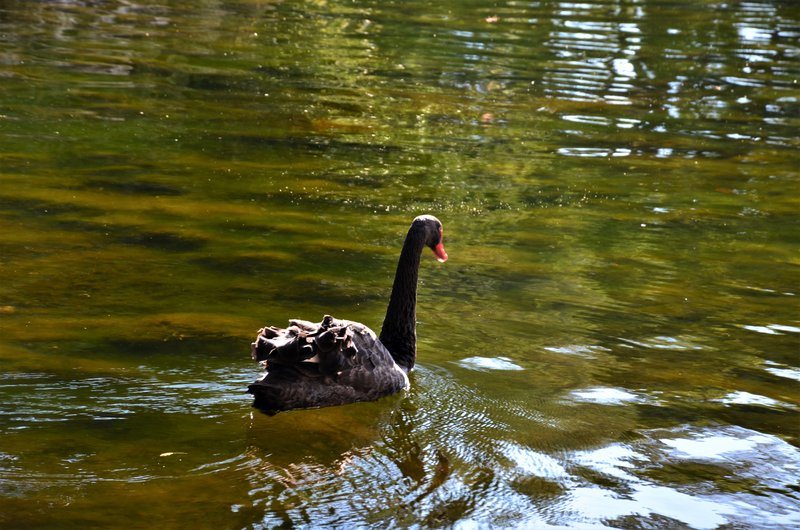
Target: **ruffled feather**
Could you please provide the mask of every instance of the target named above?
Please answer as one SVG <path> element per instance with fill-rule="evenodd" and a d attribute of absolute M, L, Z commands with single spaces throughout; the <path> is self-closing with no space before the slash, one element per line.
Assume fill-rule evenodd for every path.
<path fill-rule="evenodd" d="M 248 387 L 248 392 L 255 396 L 255 406 L 268 412 L 301 408 L 308 408 L 374 400 L 408 387 L 408 377 L 398 366 L 372 330 L 360 323 L 335 318 L 327 314 L 319 324 L 297 319 L 290 320 L 288 328 L 263 327 L 251 346 L 251 356 L 267 370 L 264 376 Z"/>

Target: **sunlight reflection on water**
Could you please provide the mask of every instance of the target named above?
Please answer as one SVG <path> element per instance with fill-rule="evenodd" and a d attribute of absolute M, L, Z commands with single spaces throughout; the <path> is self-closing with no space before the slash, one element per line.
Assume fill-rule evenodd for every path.
<path fill-rule="evenodd" d="M 460 360 L 458 364 L 466 368 L 477 370 L 523 370 L 523 368 L 515 363 L 510 359 L 506 357 L 498 357 L 494 358 L 482 357 L 471 357 Z"/>
<path fill-rule="evenodd" d="M 641 401 L 643 399 L 633 393 L 624 390 L 612 388 L 591 388 L 593 389 L 579 390 L 571 392 L 570 396 L 574 399 L 581 401 L 604 404 L 621 404 L 627 402 Z"/>
<path fill-rule="evenodd" d="M 577 454 L 573 459 L 578 465 L 587 467 L 621 482 L 631 493 L 621 496 L 612 489 L 580 487 L 573 489 L 565 505 L 587 516 L 602 517 L 601 513 L 615 512 L 618 517 L 636 515 L 659 514 L 687 524 L 694 528 L 715 528 L 732 520 L 748 521 L 748 525 L 790 525 L 800 523 L 800 515 L 793 510 L 765 499 L 759 491 L 775 488 L 785 491 L 793 485 L 793 475 L 800 465 L 800 451 L 775 437 L 735 427 L 715 428 L 679 428 L 669 432 L 657 431 L 643 433 L 644 439 L 631 445 L 616 444 L 605 448 Z M 696 466 L 705 461 L 711 464 L 723 460 L 728 473 L 733 472 L 757 479 L 752 491 L 736 495 L 737 502 L 719 502 L 726 496 L 704 486 L 702 481 L 684 491 L 659 485 L 649 478 L 682 466 Z M 764 457 L 753 459 L 749 457 L 757 446 L 762 446 Z M 765 506 L 772 506 L 775 511 L 775 518 L 765 516 Z M 767 483 L 758 484 L 758 476 L 763 473 Z"/>

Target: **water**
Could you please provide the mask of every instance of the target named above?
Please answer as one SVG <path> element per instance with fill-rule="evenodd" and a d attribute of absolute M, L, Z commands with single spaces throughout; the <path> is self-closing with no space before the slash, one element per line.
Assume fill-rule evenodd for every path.
<path fill-rule="evenodd" d="M 655 0 L 560 2 L 268 2 L 231 2 L 4 2 L 0 10 L 0 499 L 0 526 L 11 528 L 159 527 L 164 528 L 385 527 L 442 528 L 794 528 L 800 525 L 800 358 L 799 247 L 800 5 L 777 1 L 679 3 Z M 428 211 L 444 221 L 447 264 L 423 259 L 418 313 L 419 359 L 409 392 L 373 403 L 266 416 L 251 409 L 245 386 L 260 374 L 247 354 L 259 326 L 332 313 L 379 329 L 401 240 L 412 217 Z"/>

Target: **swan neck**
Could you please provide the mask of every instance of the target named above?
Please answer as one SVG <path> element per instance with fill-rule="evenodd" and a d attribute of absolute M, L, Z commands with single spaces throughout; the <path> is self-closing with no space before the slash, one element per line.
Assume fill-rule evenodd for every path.
<path fill-rule="evenodd" d="M 416 302 L 418 277 L 421 253 L 424 247 L 424 235 L 412 226 L 407 235 L 399 258 L 389 303 L 380 336 L 381 341 L 391 354 L 397 364 L 406 372 L 410 371 L 414 366 L 416 355 Z"/>

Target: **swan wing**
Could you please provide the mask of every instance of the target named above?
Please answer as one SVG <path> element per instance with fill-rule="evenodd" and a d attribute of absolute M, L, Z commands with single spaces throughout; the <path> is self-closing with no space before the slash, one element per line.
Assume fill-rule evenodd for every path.
<path fill-rule="evenodd" d="M 256 396 L 256 407 L 268 410 L 286 410 L 292 408 L 308 408 L 371 400 L 396 392 L 408 386 L 408 377 L 395 363 L 391 355 L 371 329 L 361 323 L 333 318 L 327 314 L 319 324 L 303 320 L 291 320 L 287 328 L 263 327 L 252 345 L 252 357 L 266 368 L 266 374 L 247 389 Z"/>

